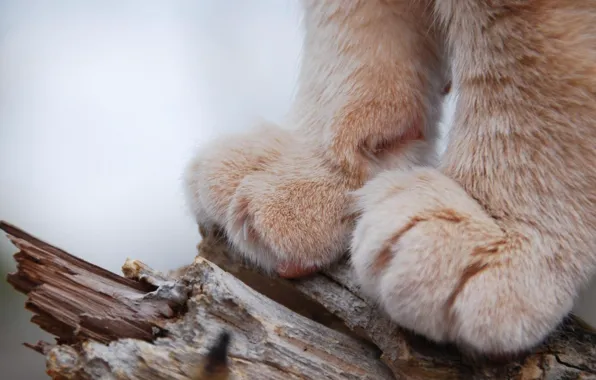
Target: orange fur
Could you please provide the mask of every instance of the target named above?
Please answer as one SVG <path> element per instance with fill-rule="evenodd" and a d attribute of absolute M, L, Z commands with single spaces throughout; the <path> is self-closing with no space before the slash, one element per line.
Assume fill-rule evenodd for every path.
<path fill-rule="evenodd" d="M 437 341 L 452 341 L 483 354 L 509 354 L 529 349 L 544 339 L 570 310 L 579 291 L 595 272 L 596 256 L 596 127 L 596 2 L 585 0 L 403 0 L 304 0 L 306 33 L 299 89 L 287 122 L 295 128 L 287 133 L 270 126 L 272 132 L 224 141 L 209 151 L 200 153 L 187 170 L 187 192 L 199 224 L 221 224 L 240 253 L 261 267 L 275 272 L 281 266 L 295 275 L 328 265 L 349 247 L 355 273 L 363 288 L 397 323 Z M 438 162 L 434 156 L 443 90 L 450 79 L 458 98 L 453 124 L 447 140 L 447 149 Z"/>

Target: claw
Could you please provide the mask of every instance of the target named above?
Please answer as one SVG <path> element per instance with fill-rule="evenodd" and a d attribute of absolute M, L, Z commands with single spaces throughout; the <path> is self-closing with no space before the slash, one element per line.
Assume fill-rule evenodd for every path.
<path fill-rule="evenodd" d="M 282 273 L 287 271 L 289 267 L 289 263 L 288 261 L 284 261 L 279 264 L 277 270 L 279 271 L 277 272 L 282 272 Z"/>

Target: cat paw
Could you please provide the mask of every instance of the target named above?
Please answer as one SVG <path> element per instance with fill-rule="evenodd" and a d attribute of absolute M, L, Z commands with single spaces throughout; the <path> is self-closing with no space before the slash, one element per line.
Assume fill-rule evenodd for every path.
<path fill-rule="evenodd" d="M 314 272 L 332 262 L 347 250 L 352 224 L 350 220 L 344 218 L 348 201 L 348 189 L 343 178 L 323 166 L 319 157 L 311 153 L 308 143 L 296 143 L 278 160 L 268 166 L 267 170 L 250 174 L 241 181 L 231 201 L 227 215 L 226 233 L 237 250 L 254 263 L 269 272 L 275 272 L 284 277 L 300 277 Z"/>
<path fill-rule="evenodd" d="M 553 330 L 571 308 L 572 300 L 562 283 L 557 283 L 546 260 L 540 260 L 530 252 L 523 252 L 524 238 L 509 235 L 455 182 L 433 169 L 416 169 L 408 172 L 387 172 L 380 175 L 356 192 L 357 206 L 361 215 L 353 233 L 351 245 L 351 259 L 357 278 L 365 292 L 377 301 L 380 306 L 397 324 L 438 342 L 454 342 L 469 352 L 496 357 L 524 352 L 538 344 Z"/>
<path fill-rule="evenodd" d="M 272 124 L 264 123 L 247 132 L 219 138 L 197 152 L 187 166 L 184 173 L 184 188 L 188 205 L 198 224 L 203 227 L 225 227 L 228 207 L 240 183 L 247 175 L 263 171 L 271 163 L 277 160 L 288 145 L 293 143 L 293 134 Z"/>
<path fill-rule="evenodd" d="M 185 189 L 190 208 L 200 226 L 221 228 L 236 251 L 249 261 L 269 273 L 275 273 L 288 278 L 301 277 L 314 272 L 331 262 L 346 251 L 353 223 L 344 218 L 348 191 L 344 177 L 328 169 L 314 151 L 313 145 L 296 132 L 285 131 L 273 125 L 263 125 L 251 132 L 219 139 L 197 153 L 185 171 Z"/>

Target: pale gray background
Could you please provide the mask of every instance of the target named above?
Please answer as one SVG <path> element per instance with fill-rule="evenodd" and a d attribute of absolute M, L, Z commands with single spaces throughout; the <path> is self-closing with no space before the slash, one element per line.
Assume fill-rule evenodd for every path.
<path fill-rule="evenodd" d="M 180 174 L 193 149 L 221 133 L 245 129 L 256 116 L 280 122 L 289 105 L 295 86 L 302 35 L 299 27 L 300 11 L 295 0 L 205 0 L 195 1 L 117 0 L 0 0 L 0 218 L 16 224 L 46 240 L 116 273 L 127 256 L 136 258 L 164 271 L 188 263 L 194 256 L 199 234 L 182 201 Z M 16 251 L 2 234 L 0 238 L 0 308 L 0 372 L 5 379 L 45 379 L 43 357 L 21 346 L 21 342 L 52 339 L 28 322 L 30 314 L 22 310 L 25 301 L 5 284 L 4 275 L 15 268 L 10 256 Z M 585 316 L 596 310 L 587 298 L 582 305 Z"/>

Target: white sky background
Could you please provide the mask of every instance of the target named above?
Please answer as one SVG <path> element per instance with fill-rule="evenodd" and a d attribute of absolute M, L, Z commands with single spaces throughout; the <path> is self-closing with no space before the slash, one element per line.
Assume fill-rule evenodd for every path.
<path fill-rule="evenodd" d="M 279 122 L 289 106 L 295 86 L 301 42 L 300 12 L 295 0 L 203 0 L 199 1 L 115 0 L 0 0 L 0 219 L 10 221 L 45 240 L 117 273 L 126 257 L 135 257 L 162 271 L 188 263 L 194 257 L 199 237 L 195 223 L 184 206 L 180 179 L 183 168 L 194 148 L 216 135 L 248 128 L 254 117 L 262 116 Z M 0 344 L 0 367 L 8 378 L 42 378 L 43 360 L 39 355 L 19 346 L 22 341 L 34 342 L 43 335 L 28 322 L 28 313 L 2 322 L 0 333 L 6 337 Z M 9 265 L 15 249 L 2 234 L 0 238 L 0 260 Z M 22 308 L 23 302 L 5 309 Z"/>
<path fill-rule="evenodd" d="M 253 116 L 261 115 L 278 121 L 288 107 L 294 84 L 301 39 L 298 8 L 290 1 L 271 0 L 243 1 L 34 1 L 12 0 L 0 10 L 4 35 L 1 47 L 0 78 L 0 217 L 111 270 L 118 271 L 125 256 L 132 255 L 158 268 L 169 268 L 183 264 L 193 257 L 198 234 L 194 221 L 188 217 L 181 195 L 181 171 L 193 148 L 218 133 L 247 128 Z"/>

